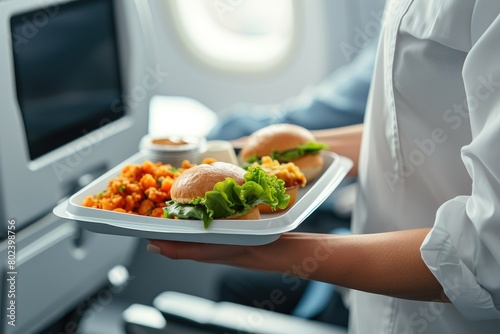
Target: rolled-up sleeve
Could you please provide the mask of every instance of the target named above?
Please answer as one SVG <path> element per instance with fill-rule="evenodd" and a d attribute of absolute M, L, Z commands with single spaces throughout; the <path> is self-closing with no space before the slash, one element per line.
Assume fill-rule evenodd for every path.
<path fill-rule="evenodd" d="M 463 77 L 466 90 L 472 139 L 470 144 L 462 148 L 462 159 L 472 180 L 471 194 L 457 197 L 443 204 L 437 212 L 434 226 L 422 245 L 421 252 L 424 261 L 442 285 L 447 296 L 466 319 L 475 320 L 500 319 L 500 56 L 500 14 L 477 7 L 476 17 L 473 17 L 471 33 L 472 38 L 471 47 L 464 64 Z M 489 22 L 486 26 L 478 15 L 489 15 Z M 496 11 L 499 5 L 491 5 Z"/>

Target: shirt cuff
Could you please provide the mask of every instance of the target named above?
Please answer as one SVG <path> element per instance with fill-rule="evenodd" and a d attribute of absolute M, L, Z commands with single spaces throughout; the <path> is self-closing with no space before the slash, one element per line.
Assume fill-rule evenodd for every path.
<path fill-rule="evenodd" d="M 470 256 L 476 253 L 473 244 L 464 245 L 457 242 L 462 239 L 460 233 L 462 224 L 472 224 L 468 219 L 465 211 L 466 197 L 462 197 L 447 202 L 438 210 L 435 225 L 425 239 L 421 247 L 421 253 L 423 260 L 442 286 L 447 297 L 467 320 L 485 320 L 500 319 L 500 311 L 495 307 L 491 294 L 479 284 L 475 275 L 464 262 L 457 247 L 465 248 Z"/>

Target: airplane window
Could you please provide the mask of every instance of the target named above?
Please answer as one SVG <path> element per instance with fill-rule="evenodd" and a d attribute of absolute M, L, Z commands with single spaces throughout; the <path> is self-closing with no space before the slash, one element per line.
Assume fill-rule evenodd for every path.
<path fill-rule="evenodd" d="M 172 0 L 168 2 L 172 7 L 173 18 L 178 27 L 182 39 L 189 51 L 202 61 L 213 67 L 234 71 L 258 71 L 268 70 L 284 60 L 290 53 L 293 44 L 295 19 L 294 14 L 294 0 L 288 0 L 187 0 Z"/>

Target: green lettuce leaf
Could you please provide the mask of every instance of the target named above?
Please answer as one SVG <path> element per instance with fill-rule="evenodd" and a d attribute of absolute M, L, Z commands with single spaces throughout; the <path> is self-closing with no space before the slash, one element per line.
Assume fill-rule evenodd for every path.
<path fill-rule="evenodd" d="M 312 154 L 318 154 L 321 150 L 330 148 L 327 145 L 319 142 L 312 142 L 312 141 L 305 144 L 299 146 L 293 149 L 288 150 L 279 152 L 280 151 L 274 151 L 269 155 L 273 160 L 277 160 L 283 163 L 289 162 L 299 158 L 305 155 Z M 260 157 L 253 155 L 246 161 L 245 168 L 249 166 L 255 162 L 261 163 Z"/>
<path fill-rule="evenodd" d="M 271 154 L 271 158 L 275 159 L 281 162 L 289 162 L 308 154 L 317 154 L 324 149 L 328 149 L 328 146 L 322 143 L 316 142 L 309 142 L 299 146 L 297 148 L 280 152 L 275 151 Z"/>
<path fill-rule="evenodd" d="M 244 177 L 245 181 L 241 186 L 236 183 L 234 179 L 228 178 L 221 182 L 216 183 L 212 191 L 207 192 L 203 198 L 196 198 L 192 200 L 187 204 L 181 204 L 169 201 L 164 209 L 167 219 L 174 216 L 184 219 L 198 219 L 203 220 L 205 228 L 208 228 L 213 219 L 225 218 L 234 215 L 242 215 L 249 211 L 255 206 L 262 203 L 269 205 L 274 210 L 278 207 L 282 209 L 286 208 L 291 197 L 285 193 L 284 181 L 279 179 L 275 176 L 270 176 L 263 170 L 259 167 L 249 167 Z"/>
<path fill-rule="evenodd" d="M 169 201 L 165 203 L 168 205 L 164 208 L 165 217 L 170 218 L 177 217 L 183 219 L 194 219 L 203 220 L 205 228 L 207 229 L 212 219 L 207 213 L 206 208 L 201 205 L 190 205 L 180 204 L 173 201 Z"/>

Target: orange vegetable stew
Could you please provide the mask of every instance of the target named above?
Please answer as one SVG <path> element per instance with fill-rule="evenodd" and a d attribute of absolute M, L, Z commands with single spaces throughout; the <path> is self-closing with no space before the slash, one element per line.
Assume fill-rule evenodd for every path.
<path fill-rule="evenodd" d="M 119 176 L 110 181 L 107 189 L 97 195 L 89 196 L 82 202 L 82 206 L 126 213 L 157 217 L 164 217 L 163 209 L 166 201 L 170 200 L 170 190 L 174 181 L 183 171 L 197 165 L 185 160 L 179 169 L 169 164 L 155 163 L 147 161 L 141 164 L 130 164 L 125 166 L 122 170 Z M 213 158 L 208 161 L 203 161 L 203 163 L 208 163 L 213 162 Z"/>

